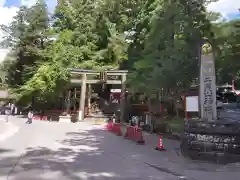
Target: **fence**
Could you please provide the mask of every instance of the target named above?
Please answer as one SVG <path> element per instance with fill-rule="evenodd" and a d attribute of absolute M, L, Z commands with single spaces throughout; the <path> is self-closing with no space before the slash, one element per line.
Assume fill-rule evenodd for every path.
<path fill-rule="evenodd" d="M 126 131 L 124 135 L 124 138 L 127 139 L 131 140 L 137 143 L 138 144 L 145 144 L 145 142 L 143 138 L 143 135 L 142 128 L 141 128 L 137 126 L 128 126 L 130 125 L 126 126 Z M 110 131 L 119 136 L 122 136 L 123 134 L 121 128 L 121 124 L 119 123 L 114 123 L 111 121 L 109 121 L 106 125 L 106 130 Z"/>

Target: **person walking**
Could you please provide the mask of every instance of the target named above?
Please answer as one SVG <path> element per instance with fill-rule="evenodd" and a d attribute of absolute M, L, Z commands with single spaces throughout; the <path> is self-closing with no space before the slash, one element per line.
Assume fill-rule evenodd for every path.
<path fill-rule="evenodd" d="M 11 110 L 10 114 L 13 115 L 14 115 L 14 110 L 15 106 L 12 102 L 10 105 Z"/>
<path fill-rule="evenodd" d="M 31 124 L 32 123 L 33 113 L 31 110 L 28 112 L 28 121 L 27 119 L 26 124 Z"/>
<path fill-rule="evenodd" d="M 8 106 L 5 110 L 5 122 L 8 123 L 8 119 L 10 114 L 10 108 Z"/>

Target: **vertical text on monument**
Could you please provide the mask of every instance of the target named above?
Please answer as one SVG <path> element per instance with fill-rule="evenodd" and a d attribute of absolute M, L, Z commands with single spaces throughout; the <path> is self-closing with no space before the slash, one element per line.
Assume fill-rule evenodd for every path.
<path fill-rule="evenodd" d="M 215 64 L 213 54 L 212 52 L 208 52 L 204 51 L 201 56 L 201 63 L 200 82 L 200 92 L 201 112 L 201 117 L 205 119 L 212 120 L 217 118 L 216 103 L 216 89 L 215 70 Z"/>

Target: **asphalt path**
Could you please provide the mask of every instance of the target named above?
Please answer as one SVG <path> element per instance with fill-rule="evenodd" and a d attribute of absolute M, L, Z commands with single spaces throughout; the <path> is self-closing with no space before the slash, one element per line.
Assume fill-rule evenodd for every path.
<path fill-rule="evenodd" d="M 117 180 L 131 180 L 135 179 L 144 180 L 148 179 L 155 180 L 172 180 L 176 179 L 176 175 L 173 175 L 166 172 L 159 171 L 140 161 L 135 160 L 132 158 L 131 149 L 124 147 L 115 140 L 116 137 L 111 134 L 93 126 L 85 123 L 71 124 L 44 122 L 36 121 L 31 125 L 24 124 L 24 120 L 16 118 L 12 118 L 11 121 L 14 121 L 14 125 L 19 126 L 19 131 L 10 137 L 0 143 L 1 150 L 0 155 L 0 179 L 19 180 L 46 180 L 50 179 L 67 180 L 106 180 L 110 179 Z M 121 149 L 125 150 L 121 154 Z"/>
<path fill-rule="evenodd" d="M 230 104 L 225 103 L 223 106 L 223 108 L 224 109 L 220 110 L 220 117 L 234 121 L 240 122 L 240 108 L 236 106 L 238 105 L 235 103 L 228 103 Z"/>
<path fill-rule="evenodd" d="M 0 142 L 0 180 L 69 180 L 176 180 L 180 179 L 191 180 L 200 180 L 204 179 L 211 180 L 224 180 L 228 178 L 232 180 L 239 180 L 240 174 L 240 165 L 236 164 L 224 165 L 226 166 L 197 162 L 193 162 L 182 157 L 177 150 L 178 142 L 163 139 L 167 149 L 166 153 L 154 150 L 156 143 L 155 136 L 145 134 L 144 137 L 146 141 L 146 145 L 136 145 L 136 143 L 123 139 L 123 137 L 118 137 L 109 132 L 103 130 L 103 126 L 93 126 L 92 124 L 84 122 L 72 124 L 68 123 L 59 123 L 38 121 L 34 121 L 33 124 L 28 125 L 24 123 L 26 119 L 11 117 L 10 121 L 14 126 L 18 127 L 18 131 Z"/>

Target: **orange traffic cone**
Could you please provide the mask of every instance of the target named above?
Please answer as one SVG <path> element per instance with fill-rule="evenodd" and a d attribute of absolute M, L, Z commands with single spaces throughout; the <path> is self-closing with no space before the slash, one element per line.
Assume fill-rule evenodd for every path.
<path fill-rule="evenodd" d="M 159 151 L 166 151 L 166 150 L 163 145 L 163 143 L 162 136 L 159 136 L 159 139 L 157 147 L 155 149 Z"/>

